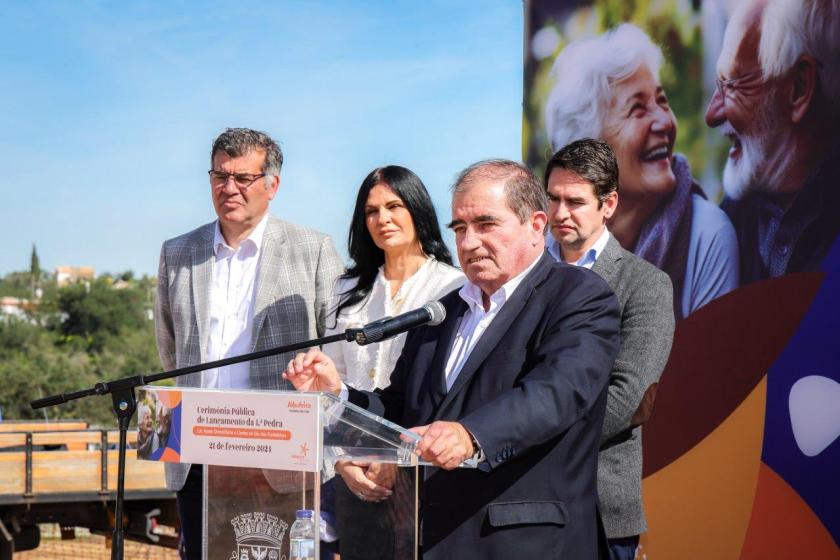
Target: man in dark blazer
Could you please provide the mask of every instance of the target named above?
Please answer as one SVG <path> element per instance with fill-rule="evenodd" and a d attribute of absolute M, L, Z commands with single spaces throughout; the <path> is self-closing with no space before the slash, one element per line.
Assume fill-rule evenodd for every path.
<path fill-rule="evenodd" d="M 557 263 L 544 252 L 547 201 L 540 181 L 523 165 L 501 159 L 477 163 L 460 174 L 454 187 L 451 227 L 455 232 L 458 257 L 468 281 L 463 288 L 442 298 L 448 316 L 440 325 L 412 330 L 386 389 L 365 393 L 343 387 L 333 364 L 318 349 L 296 356 L 283 375 L 301 390 L 322 390 L 347 395 L 350 401 L 412 429 L 422 436 L 417 448 L 422 458 L 441 468 L 427 468 L 420 491 L 423 558 L 596 558 L 606 547 L 597 509 L 596 466 L 609 375 L 618 347 L 619 309 L 615 296 L 604 281 L 591 271 Z M 476 456 L 479 469 L 456 468 L 466 459 Z M 373 491 L 361 494 L 361 499 L 377 499 Z"/>
<path fill-rule="evenodd" d="M 589 138 L 571 143 L 559 150 L 548 163 L 545 174 L 551 232 L 547 243 L 549 253 L 560 261 L 591 269 L 605 279 L 614 291 L 621 305 L 621 348 L 610 376 L 607 405 L 598 466 L 598 487 L 602 515 L 613 558 L 633 560 L 640 534 L 647 529 L 641 499 L 642 448 L 640 426 L 650 413 L 656 386 L 669 356 L 674 331 L 673 290 L 668 275 L 644 260 L 623 249 L 607 229 L 606 224 L 618 204 L 618 167 L 613 151 L 606 143 Z"/>

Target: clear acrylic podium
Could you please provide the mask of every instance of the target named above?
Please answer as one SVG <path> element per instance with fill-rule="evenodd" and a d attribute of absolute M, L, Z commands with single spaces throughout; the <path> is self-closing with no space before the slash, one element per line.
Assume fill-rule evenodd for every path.
<path fill-rule="evenodd" d="M 315 558 L 338 544 L 329 545 L 327 538 L 356 533 L 355 538 L 345 538 L 340 552 L 343 560 L 357 558 L 412 559 L 417 557 L 417 488 L 418 462 L 414 450 L 418 436 L 396 425 L 329 394 L 320 394 L 317 420 L 321 441 L 315 450 L 320 468 L 316 471 L 276 470 L 205 465 L 205 505 L 203 514 L 205 533 L 205 558 L 209 560 L 282 560 L 290 558 L 289 534 L 297 509 L 314 510 L 313 519 L 320 538 L 316 538 Z M 379 503 L 354 504 L 350 501 L 362 501 L 346 491 L 338 496 L 335 486 L 342 483 L 335 474 L 335 464 L 339 461 L 374 462 L 394 465 L 396 474 L 393 495 Z M 358 527 L 342 527 L 336 532 L 334 525 L 336 519 L 358 523 Z M 331 526 L 327 528 L 321 515 L 322 509 Z M 342 515 L 342 508 L 351 509 L 348 515 Z"/>

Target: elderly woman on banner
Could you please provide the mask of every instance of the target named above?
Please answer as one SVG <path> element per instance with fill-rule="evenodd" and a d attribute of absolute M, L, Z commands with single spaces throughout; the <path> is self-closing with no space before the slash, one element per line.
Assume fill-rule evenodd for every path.
<path fill-rule="evenodd" d="M 461 286 L 465 282 L 462 272 L 452 266 L 451 255 L 443 242 L 435 211 L 427 190 L 418 176 L 408 169 L 393 165 L 374 169 L 363 181 L 358 192 L 349 233 L 349 254 L 354 264 L 337 282 L 334 297 L 334 312 L 327 322 L 327 335 L 361 326 L 386 316 L 395 316 L 422 306 Z M 393 467 L 377 464 L 362 466 L 350 463 L 338 463 L 335 470 L 342 477 L 334 479 L 337 524 L 341 558 L 349 560 L 356 558 L 398 558 L 410 553 L 402 550 L 390 527 L 402 506 L 391 498 L 396 481 Z M 332 359 L 344 381 L 356 388 L 367 390 L 386 387 L 405 342 L 404 333 L 389 340 L 365 346 L 343 343 L 326 344 L 322 350 Z"/>
<path fill-rule="evenodd" d="M 692 177 L 688 161 L 682 155 L 673 153 L 677 130 L 677 123 L 658 78 L 663 55 L 642 30 L 631 24 L 624 24 L 599 36 L 571 42 L 557 57 L 552 72 L 555 82 L 544 109 L 547 134 L 554 151 L 579 138 L 590 137 L 605 140 L 616 152 L 620 174 L 620 204 L 607 226 L 622 246 L 651 262 L 669 275 L 675 290 L 674 304 L 676 318 L 683 318 L 710 301 L 738 287 L 738 250 L 734 229 L 725 214 L 706 198 L 701 188 Z"/>

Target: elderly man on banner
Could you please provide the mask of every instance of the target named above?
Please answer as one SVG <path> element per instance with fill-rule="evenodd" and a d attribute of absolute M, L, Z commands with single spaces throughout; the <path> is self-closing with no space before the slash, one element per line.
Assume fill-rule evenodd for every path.
<path fill-rule="evenodd" d="M 838 177 L 840 173 L 840 30 L 840 0 L 803 0 L 799 1 L 753 0 L 738 3 L 728 25 L 717 65 L 718 86 L 709 103 L 705 120 L 710 127 L 719 127 L 731 143 L 722 180 L 726 196 L 722 206 L 732 220 L 739 241 L 741 283 L 746 283 L 793 272 L 817 270 L 840 232 Z"/>
<path fill-rule="evenodd" d="M 469 282 L 441 299 L 448 315 L 441 324 L 411 331 L 387 388 L 366 393 L 343 385 L 331 360 L 316 348 L 295 357 L 283 375 L 300 390 L 330 391 L 421 434 L 417 452 L 439 468 L 427 468 L 420 492 L 422 524 L 421 544 L 424 558 L 595 558 L 606 553 L 606 542 L 599 515 L 596 482 L 597 457 L 607 394 L 607 383 L 619 343 L 619 305 L 608 285 L 592 271 L 555 262 L 545 251 L 544 232 L 547 221 L 547 201 L 540 181 L 522 164 L 504 160 L 479 162 L 460 173 L 453 190 L 451 228 L 455 231 L 458 258 Z M 469 457 L 478 457 L 479 469 L 456 468 Z"/>

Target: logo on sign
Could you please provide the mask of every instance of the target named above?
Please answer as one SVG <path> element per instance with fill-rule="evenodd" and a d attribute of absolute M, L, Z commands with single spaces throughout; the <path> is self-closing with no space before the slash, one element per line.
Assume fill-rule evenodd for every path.
<path fill-rule="evenodd" d="M 231 552 L 230 560 L 281 560 L 281 550 L 284 536 L 288 528 L 288 524 L 276 516 L 262 512 L 252 512 L 234 517 L 230 522 L 234 530 L 237 549 Z"/>
<path fill-rule="evenodd" d="M 311 409 L 312 407 L 311 402 L 305 401 L 298 401 L 290 400 L 288 403 L 288 409 Z"/>

